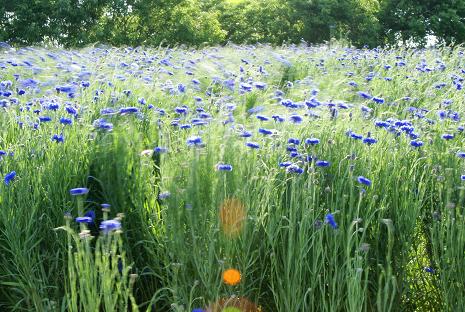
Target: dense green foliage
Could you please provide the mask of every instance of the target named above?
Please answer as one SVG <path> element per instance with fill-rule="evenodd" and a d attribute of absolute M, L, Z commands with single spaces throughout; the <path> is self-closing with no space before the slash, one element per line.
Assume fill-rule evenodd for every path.
<path fill-rule="evenodd" d="M 266 42 L 276 44 L 287 42 L 299 43 L 302 39 L 309 43 L 321 43 L 332 38 L 348 41 L 357 46 L 374 46 L 404 42 L 425 44 L 429 36 L 435 36 L 440 42 L 456 44 L 465 41 L 465 0 L 444 1 L 366 0 L 241 0 L 166 0 L 160 1 L 142 0 L 16 0 L 4 1 L 0 9 L 0 39 L 15 44 L 53 43 L 69 47 L 86 45 L 99 42 L 114 45 L 163 45 L 186 44 L 192 45 L 211 44 L 222 44 L 228 41 L 239 43 Z"/>

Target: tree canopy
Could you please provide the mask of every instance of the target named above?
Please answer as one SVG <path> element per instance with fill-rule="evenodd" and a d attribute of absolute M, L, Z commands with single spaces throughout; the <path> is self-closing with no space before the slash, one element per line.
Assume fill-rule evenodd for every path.
<path fill-rule="evenodd" d="M 82 46 L 98 42 L 114 45 L 129 45 L 220 44 L 230 41 L 237 43 L 248 43 L 265 42 L 274 44 L 297 43 L 303 40 L 309 43 L 322 43 L 333 38 L 346 40 L 357 46 L 375 46 L 408 42 L 423 45 L 432 37 L 446 44 L 457 44 L 465 41 L 465 0 L 280 0 L 158 0 L 16 0 L 3 2 L 0 8 L 0 40 L 15 44 L 24 45 L 40 43 L 50 43 L 69 47 Z"/>

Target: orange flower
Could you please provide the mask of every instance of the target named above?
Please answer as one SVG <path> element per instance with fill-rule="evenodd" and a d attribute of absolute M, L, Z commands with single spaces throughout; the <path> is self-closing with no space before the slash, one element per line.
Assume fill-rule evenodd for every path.
<path fill-rule="evenodd" d="M 239 271 L 235 269 L 229 269 L 223 272 L 223 280 L 225 284 L 233 286 L 238 284 L 241 280 L 241 275 Z"/>

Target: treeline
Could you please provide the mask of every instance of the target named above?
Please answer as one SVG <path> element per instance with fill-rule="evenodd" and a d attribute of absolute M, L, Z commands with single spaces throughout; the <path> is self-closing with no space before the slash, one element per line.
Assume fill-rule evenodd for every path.
<path fill-rule="evenodd" d="M 78 47 L 98 42 L 114 45 L 170 45 L 182 43 L 190 45 L 221 44 L 230 41 L 237 43 L 269 42 L 273 44 L 306 42 L 311 43 L 320 43 L 333 38 L 345 40 L 356 46 L 375 46 L 403 42 L 423 45 L 432 37 L 445 44 L 457 44 L 465 41 L 465 0 L 246 0 L 13 0 L 2 0 L 0 11 L 0 40 L 19 45 L 27 45 L 40 43 L 61 45 L 67 47 Z"/>

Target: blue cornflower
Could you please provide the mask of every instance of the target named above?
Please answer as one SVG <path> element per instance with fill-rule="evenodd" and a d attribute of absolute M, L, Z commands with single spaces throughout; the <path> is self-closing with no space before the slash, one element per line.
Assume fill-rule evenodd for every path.
<path fill-rule="evenodd" d="M 330 213 L 328 213 L 325 217 L 326 224 L 327 222 L 333 229 L 337 229 L 338 227 L 338 226 L 335 220 L 333 215 Z"/>
<path fill-rule="evenodd" d="M 245 146 L 246 145 L 248 147 L 255 149 L 259 149 L 260 147 L 261 146 L 257 143 L 253 142 L 246 142 Z"/>
<path fill-rule="evenodd" d="M 57 111 L 59 108 L 59 104 L 57 103 L 50 103 L 46 108 L 46 109 L 54 111 Z"/>
<path fill-rule="evenodd" d="M 72 119 L 63 117 L 60 118 L 60 123 L 66 125 L 71 125 L 72 123 Z"/>
<path fill-rule="evenodd" d="M 350 130 L 349 136 L 354 139 L 357 140 L 362 140 L 363 138 L 363 136 L 358 134 L 351 131 Z"/>
<path fill-rule="evenodd" d="M 7 185 L 8 185 L 13 181 L 16 176 L 16 172 L 14 171 L 11 172 L 6 175 L 5 175 L 4 179 L 4 183 Z"/>
<path fill-rule="evenodd" d="M 111 131 L 113 128 L 113 124 L 109 122 L 108 123 L 105 119 L 101 118 L 102 119 L 98 119 L 93 122 L 93 126 L 96 128 Z"/>
<path fill-rule="evenodd" d="M 70 115 L 76 115 L 77 113 L 77 109 L 71 106 L 66 106 L 65 109 Z"/>
<path fill-rule="evenodd" d="M 447 112 L 443 110 L 439 110 L 437 113 L 438 117 L 441 119 L 445 119 L 447 116 Z"/>
<path fill-rule="evenodd" d="M 450 140 L 454 138 L 455 137 L 454 134 L 444 134 L 443 133 L 442 138 L 446 140 Z"/>
<path fill-rule="evenodd" d="M 272 117 L 275 121 L 276 122 L 284 122 L 285 120 L 286 119 L 278 115 L 273 115 Z"/>
<path fill-rule="evenodd" d="M 369 179 L 362 176 L 359 176 L 357 179 L 358 182 L 367 186 L 371 186 L 372 183 L 370 179 L 369 181 Z"/>
<path fill-rule="evenodd" d="M 435 272 L 435 270 L 433 268 L 429 267 L 424 267 L 424 271 L 428 273 L 434 274 Z"/>
<path fill-rule="evenodd" d="M 194 312 L 205 312 L 203 309 L 199 308 L 195 308 L 191 311 Z"/>
<path fill-rule="evenodd" d="M 419 134 L 415 133 L 416 132 L 412 132 L 408 134 L 411 139 L 414 140 L 419 138 Z"/>
<path fill-rule="evenodd" d="M 52 137 L 52 141 L 54 141 L 58 143 L 63 143 L 64 141 L 64 136 L 62 134 L 58 135 L 59 134 L 54 134 Z"/>
<path fill-rule="evenodd" d="M 465 152 L 458 152 L 457 155 L 457 157 L 465 159 Z"/>
<path fill-rule="evenodd" d="M 89 224 L 93 223 L 93 221 L 91 217 L 87 217 L 86 216 L 82 217 L 78 217 L 74 220 L 78 223 L 84 223 Z"/>
<path fill-rule="evenodd" d="M 420 147 L 424 145 L 424 142 L 422 141 L 416 140 L 412 140 L 410 143 L 411 146 L 416 147 Z"/>
<path fill-rule="evenodd" d="M 122 107 L 124 108 L 120 108 L 119 113 L 122 115 L 126 114 L 135 113 L 139 112 L 139 109 L 136 107 Z"/>
<path fill-rule="evenodd" d="M 255 82 L 254 84 L 256 88 L 260 90 L 264 90 L 267 86 L 267 84 L 263 82 Z"/>
<path fill-rule="evenodd" d="M 184 106 L 180 106 L 182 107 L 177 107 L 173 110 L 178 114 L 187 114 L 188 110 L 188 107 Z"/>
<path fill-rule="evenodd" d="M 104 108 L 100 110 L 100 114 L 103 115 L 113 115 L 117 113 L 117 111 L 115 109 L 111 108 Z"/>
<path fill-rule="evenodd" d="M 298 145 L 300 144 L 300 140 L 296 138 L 289 138 L 288 141 L 289 144 L 293 144 Z"/>
<path fill-rule="evenodd" d="M 266 116 L 262 115 L 256 115 L 256 118 L 262 121 L 266 121 L 270 120 L 270 118 Z"/>
<path fill-rule="evenodd" d="M 181 129 L 188 129 L 192 128 L 192 125 L 188 124 L 182 124 L 178 127 Z"/>
<path fill-rule="evenodd" d="M 291 121 L 292 122 L 296 124 L 298 124 L 302 123 L 303 119 L 300 115 L 292 115 L 289 117 Z"/>
<path fill-rule="evenodd" d="M 280 102 L 284 107 L 291 108 L 298 108 L 299 106 L 291 100 L 289 99 L 285 99 Z"/>
<path fill-rule="evenodd" d="M 315 165 L 319 167 L 326 167 L 330 166 L 330 162 L 322 160 L 319 160 L 315 162 Z"/>
<path fill-rule="evenodd" d="M 461 175 L 461 180 L 464 181 L 465 181 L 465 175 Z"/>
<path fill-rule="evenodd" d="M 81 223 L 85 223 L 90 224 L 94 222 L 96 215 L 95 217 L 95 212 L 93 210 L 89 210 L 83 217 L 77 217 L 75 220 L 76 222 Z"/>
<path fill-rule="evenodd" d="M 240 84 L 240 88 L 242 91 L 251 92 L 252 90 L 252 85 L 251 85 L 247 83 L 242 83 Z"/>
<path fill-rule="evenodd" d="M 365 137 L 367 138 L 363 139 L 363 143 L 368 144 L 366 145 L 371 145 L 377 143 L 377 140 L 371 137 Z"/>
<path fill-rule="evenodd" d="M 216 167 L 217 170 L 220 171 L 232 171 L 233 169 L 232 165 L 228 164 L 217 164 Z"/>
<path fill-rule="evenodd" d="M 206 119 L 210 119 L 212 116 L 208 113 L 201 111 L 200 111 L 198 115 L 199 118 Z"/>
<path fill-rule="evenodd" d="M 383 98 L 375 97 L 372 98 L 372 99 L 375 103 L 379 104 L 383 104 L 385 101 Z"/>
<path fill-rule="evenodd" d="M 154 148 L 154 152 L 157 153 L 165 153 L 169 150 L 167 149 L 169 148 L 163 147 L 158 146 Z"/>
<path fill-rule="evenodd" d="M 87 194 L 89 191 L 89 189 L 87 188 L 74 188 L 70 190 L 70 193 L 72 196 L 83 195 Z"/>
<path fill-rule="evenodd" d="M 246 137 L 251 137 L 252 135 L 252 133 L 248 131 L 245 130 L 243 131 L 238 135 L 241 137 L 248 138 Z"/>
<path fill-rule="evenodd" d="M 379 127 L 386 128 L 390 126 L 390 123 L 389 123 L 385 121 L 376 121 L 375 124 L 376 127 Z"/>
<path fill-rule="evenodd" d="M 280 163 L 279 162 L 279 167 L 284 168 L 286 168 L 292 165 L 292 162 L 288 161 Z"/>
<path fill-rule="evenodd" d="M 72 85 L 66 85 L 62 86 L 58 86 L 55 88 L 58 93 L 62 92 L 65 93 L 72 93 L 76 91 L 76 86 Z"/>
<path fill-rule="evenodd" d="M 49 122 L 53 119 L 49 116 L 39 116 L 39 120 L 41 123 L 45 122 Z"/>
<path fill-rule="evenodd" d="M 286 167 L 286 172 L 288 173 L 292 173 L 301 174 L 305 171 L 297 165 L 296 164 L 292 164 Z"/>
<path fill-rule="evenodd" d="M 159 193 L 158 198 L 161 200 L 169 198 L 171 195 L 172 194 L 168 191 L 164 191 L 164 192 Z"/>
<path fill-rule="evenodd" d="M 171 121 L 170 124 L 170 125 L 175 127 L 179 126 L 179 121 L 181 120 L 177 119 L 175 119 Z"/>
<path fill-rule="evenodd" d="M 202 145 L 202 138 L 198 136 L 191 136 L 193 137 L 189 137 L 186 142 L 187 142 L 188 147 L 189 146 L 198 146 Z"/>
<path fill-rule="evenodd" d="M 180 83 L 181 84 L 178 84 L 177 88 L 180 93 L 185 93 L 186 89 L 186 86 L 185 85 Z"/>
<path fill-rule="evenodd" d="M 372 99 L 373 97 L 369 94 L 365 92 L 361 91 L 357 92 L 357 94 L 361 97 L 365 99 Z"/>
<path fill-rule="evenodd" d="M 112 220 L 108 220 L 102 221 L 101 225 L 100 223 L 100 229 L 105 233 L 103 234 L 107 234 L 112 231 L 117 230 L 121 228 L 121 224 L 118 220 L 114 220 L 114 219 Z"/>
<path fill-rule="evenodd" d="M 310 145 L 316 145 L 320 143 L 320 140 L 316 138 L 309 138 L 305 139 L 305 144 Z"/>
<path fill-rule="evenodd" d="M 273 133 L 273 131 L 268 129 L 263 128 L 259 128 L 258 132 L 265 135 L 269 135 Z"/>

